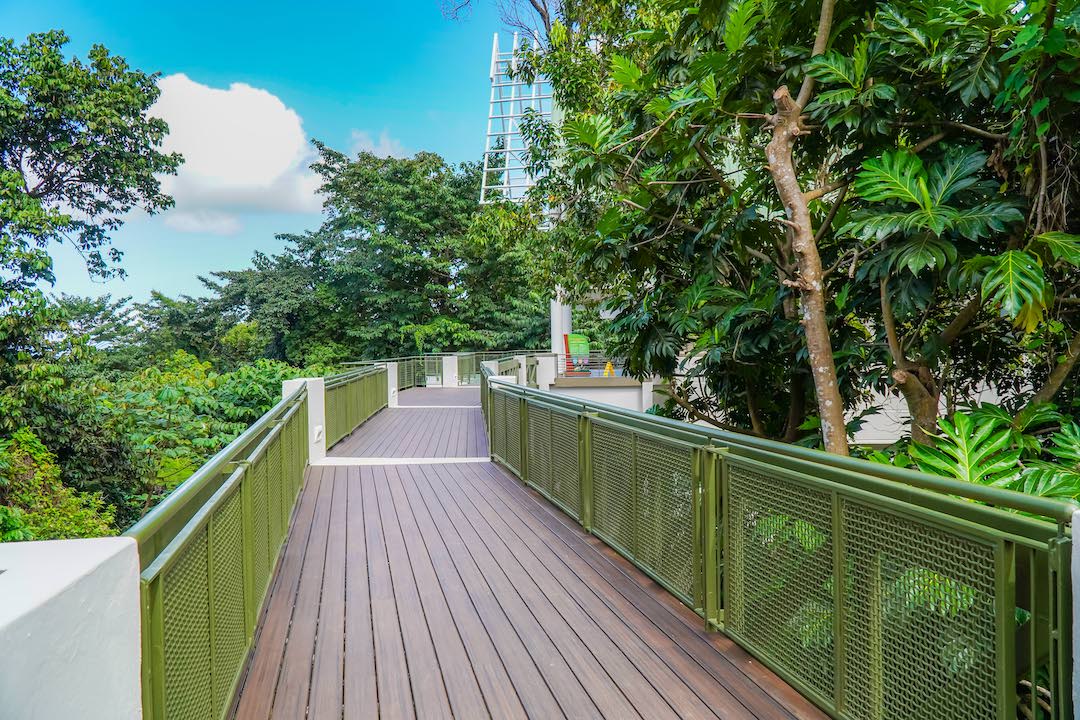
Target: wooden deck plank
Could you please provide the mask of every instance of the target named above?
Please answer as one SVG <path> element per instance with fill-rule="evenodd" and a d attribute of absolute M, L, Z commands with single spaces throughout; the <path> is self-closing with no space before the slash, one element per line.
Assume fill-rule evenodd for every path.
<path fill-rule="evenodd" d="M 590 631 L 588 625 L 574 626 L 570 618 L 561 613 L 562 599 L 552 585 L 539 586 L 530 572 L 494 534 L 486 519 L 464 508 L 449 484 L 460 478 L 462 483 L 456 486 L 456 491 L 461 491 L 466 481 L 461 477 L 468 469 L 444 467 L 432 467 L 433 472 L 426 473 L 426 478 L 435 493 L 441 495 L 443 502 L 457 504 L 461 518 L 467 518 L 481 544 L 489 549 L 496 567 L 501 569 L 512 589 L 516 591 L 532 612 L 538 626 L 544 630 L 578 675 L 579 679 L 602 714 L 608 718 L 677 718 L 665 700 L 648 685 L 641 673 L 631 666 L 605 662 L 611 659 L 608 654 L 596 651 L 610 649 L 603 643 L 608 639 Z M 636 706 L 628 700 L 627 691 L 636 701 Z"/>
<path fill-rule="evenodd" d="M 366 530 L 364 520 L 364 498 L 359 467 L 347 467 L 346 482 L 346 528 L 347 550 L 346 557 L 344 671 L 343 687 L 344 720 L 358 720 L 378 717 L 378 701 L 374 644 L 367 565 Z"/>
<path fill-rule="evenodd" d="M 550 547 L 559 540 L 552 534 L 526 532 L 523 521 L 512 510 L 500 512 L 486 498 L 494 491 L 480 476 L 483 470 L 476 468 L 446 467 L 443 474 L 458 478 L 457 495 L 469 502 L 473 512 L 486 518 L 498 539 L 510 551 L 535 581 L 542 582 L 546 593 L 557 602 L 569 625 L 579 632 L 588 632 L 589 643 L 600 662 L 612 672 L 612 677 L 633 699 L 638 708 L 648 710 L 646 717 L 658 717 L 675 711 L 681 716 L 705 716 L 718 709 L 725 718 L 745 712 L 745 708 L 719 685 L 712 685 L 706 693 L 695 693 L 683 677 L 668 667 L 652 645 L 660 639 L 656 634 L 649 634 L 650 624 L 640 617 L 620 617 L 601 601 L 590 585 L 603 582 L 601 578 L 592 576 L 581 578 L 567 570 L 558 553 Z M 659 709 L 651 706 L 658 698 L 671 704 Z"/>
<path fill-rule="evenodd" d="M 271 715 L 283 718 L 305 717 L 308 700 L 318 618 L 319 604 L 325 567 L 326 551 L 334 485 L 332 469 L 322 477 L 313 523 L 302 569 L 286 646 Z"/>
<path fill-rule="evenodd" d="M 462 639 L 457 620 L 448 605 L 409 506 L 401 494 L 398 467 L 387 467 L 385 487 L 396 518 L 398 532 L 392 536 L 390 544 L 395 547 L 395 556 L 405 553 L 426 622 L 434 644 L 448 697 L 455 717 L 462 718 L 481 718 L 489 714 L 468 650 Z M 503 673 L 491 686 L 509 691 L 513 698 L 497 716 L 514 716 L 510 709 L 515 708 L 520 712 L 520 704 Z M 498 669 L 502 668 L 501 662 L 494 656 Z"/>
<path fill-rule="evenodd" d="M 331 457 L 392 458 L 485 457 L 488 453 L 482 415 L 479 408 L 401 407 L 382 410 L 330 449 L 328 453 Z"/>
<path fill-rule="evenodd" d="M 426 537 L 441 539 L 441 543 L 432 543 L 429 548 L 438 547 L 445 563 L 454 567 L 493 644 L 528 715 L 537 718 L 557 718 L 566 716 L 520 637 L 507 617 L 500 601 L 491 591 L 460 538 L 448 527 L 448 519 L 438 503 L 424 497 L 418 486 L 416 475 L 426 469 L 418 466 L 404 466 L 401 471 L 408 470 L 412 481 L 405 484 L 412 506 L 416 509 L 424 508 L 417 516 L 422 518 L 422 530 Z"/>
<path fill-rule="evenodd" d="M 347 481 L 348 468 L 333 468 L 334 478 L 322 587 L 319 604 L 317 633 L 312 671 L 308 716 L 312 718 L 341 718 L 343 705 L 344 645 L 345 641 L 345 604 Z"/>
<path fill-rule="evenodd" d="M 408 508 L 415 534 L 417 551 L 420 547 L 431 563 L 432 569 L 477 676 L 486 704 L 492 717 L 525 718 L 526 714 L 516 689 L 491 638 L 484 625 L 479 613 L 430 520 L 422 503 L 417 504 L 413 479 L 406 469 L 398 468 L 399 472 L 391 479 L 391 490 L 398 507 Z"/>
<path fill-rule="evenodd" d="M 385 467 L 374 467 L 373 471 L 374 491 L 378 507 L 399 623 L 409 672 L 412 677 L 421 681 L 412 683 L 412 690 L 418 718 L 452 718 L 453 716 L 434 643 L 433 633 L 424 614 L 408 557 L 402 542 L 396 514 L 393 508 Z"/>
<path fill-rule="evenodd" d="M 247 719 L 470 718 L 715 718 L 774 720 L 824 720 L 825 715 L 721 634 L 704 632 L 700 619 L 633 566 L 499 466 L 489 462 L 458 463 L 310 467 L 232 716 Z M 335 448 L 336 452 L 399 453 L 396 457 L 476 456 L 488 453 L 480 410 L 444 406 L 385 410 Z"/>
<path fill-rule="evenodd" d="M 362 467 L 360 476 L 364 499 L 363 511 L 368 558 L 368 570 L 377 685 L 380 717 L 392 719 L 415 717 L 412 688 L 386 550 L 377 499 L 375 494 L 373 468 Z M 417 681 L 425 682 L 426 678 L 418 676 Z"/>
<path fill-rule="evenodd" d="M 277 573 L 256 634 L 257 652 L 252 655 L 234 707 L 234 717 L 240 720 L 263 720 L 269 716 L 282 663 L 291 616 L 300 579 L 300 570 L 308 544 L 314 511 L 323 473 L 320 468 L 309 472 L 290 531 L 281 565 Z M 254 688 L 253 692 L 241 693 L 245 685 Z"/>

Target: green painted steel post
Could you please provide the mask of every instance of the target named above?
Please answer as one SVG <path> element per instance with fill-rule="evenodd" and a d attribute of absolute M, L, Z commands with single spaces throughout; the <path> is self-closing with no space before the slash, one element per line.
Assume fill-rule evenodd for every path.
<path fill-rule="evenodd" d="M 150 667 L 151 705 L 150 720 L 167 720 L 165 712 L 165 665 L 163 583 L 163 577 L 159 576 L 150 583 L 150 652 L 149 663 Z"/>
<path fill-rule="evenodd" d="M 527 485 L 529 484 L 528 453 L 528 404 L 525 397 L 518 398 L 519 408 L 519 469 L 522 482 Z"/>
<path fill-rule="evenodd" d="M 845 710 L 846 679 L 845 637 L 844 626 L 845 609 L 844 602 L 844 591 L 846 587 L 845 558 L 845 539 L 840 497 L 834 490 L 831 494 L 831 503 L 833 551 L 833 640 L 835 673 L 834 680 L 834 705 L 838 714 Z M 877 660 L 879 675 L 875 675 L 872 668 L 870 677 L 880 677 L 882 657 L 872 655 L 872 661 Z"/>
<path fill-rule="evenodd" d="M 246 463 L 240 481 L 242 524 L 242 544 L 243 580 L 246 634 L 247 639 L 250 644 L 254 636 L 256 621 L 255 607 L 256 603 L 255 595 L 254 568 L 254 544 L 253 499 Z"/>
<path fill-rule="evenodd" d="M 718 474 L 722 456 L 716 449 L 708 447 L 702 451 L 702 460 L 704 467 L 701 505 L 704 511 L 701 513 L 703 525 L 702 572 L 704 598 L 703 600 L 706 629 L 717 629 L 720 625 L 718 589 L 720 563 L 717 532 L 717 511 L 719 478 Z"/>
<path fill-rule="evenodd" d="M 593 524 L 592 441 L 592 435 L 590 417 L 590 413 L 580 413 L 578 417 L 579 457 L 579 472 L 581 491 L 581 523 L 585 531 L 591 533 Z"/>
<path fill-rule="evenodd" d="M 1072 564 L 1072 538 L 1064 534 L 1064 528 L 1059 524 L 1059 536 L 1051 541 L 1050 554 L 1051 571 L 1049 575 L 1050 593 L 1056 611 L 1055 626 L 1053 633 L 1051 657 L 1055 658 L 1056 668 L 1056 697 L 1064 694 L 1064 701 L 1059 703 L 1059 707 L 1061 720 L 1073 720 L 1075 709 L 1070 699 L 1073 682 L 1073 588 L 1071 572 Z"/>
<path fill-rule="evenodd" d="M 1015 691 L 1016 676 L 1016 623 L 1015 619 L 1016 597 L 1016 576 L 1015 547 L 1013 543 L 998 539 L 994 552 L 995 562 L 995 580 L 994 601 L 995 615 L 997 687 L 998 720 L 1016 718 L 1017 695 Z M 1031 632 L 1036 632 L 1037 622 L 1033 614 Z M 1029 662 L 1036 661 L 1032 657 Z"/>

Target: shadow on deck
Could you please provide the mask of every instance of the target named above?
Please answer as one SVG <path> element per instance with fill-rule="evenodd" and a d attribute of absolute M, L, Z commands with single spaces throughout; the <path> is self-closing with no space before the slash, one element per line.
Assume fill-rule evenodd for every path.
<path fill-rule="evenodd" d="M 723 635 L 703 632 L 701 620 L 660 587 L 493 462 L 437 462 L 352 465 L 340 454 L 344 448 L 382 453 L 391 451 L 371 438 L 413 431 L 427 440 L 394 444 L 393 452 L 446 451 L 454 455 L 487 455 L 487 444 L 456 445 L 445 438 L 469 422 L 428 408 L 384 410 L 334 449 L 336 465 L 311 466 L 234 709 L 234 718 L 465 718 L 826 718 L 820 711 Z M 480 409 L 448 408 L 466 414 Z"/>

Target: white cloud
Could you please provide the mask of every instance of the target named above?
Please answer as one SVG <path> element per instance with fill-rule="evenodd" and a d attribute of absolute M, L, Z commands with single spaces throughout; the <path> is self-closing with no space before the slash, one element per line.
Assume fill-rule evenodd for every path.
<path fill-rule="evenodd" d="M 308 168 L 314 156 L 299 115 L 269 91 L 236 82 L 224 90 L 197 83 L 181 73 L 159 79 L 161 95 L 149 113 L 168 121 L 170 131 L 163 144 L 165 150 L 179 152 L 186 158 L 177 176 L 164 178 L 163 188 L 175 198 L 176 206 L 165 215 L 165 223 L 179 231 L 233 234 L 241 230 L 243 213 L 260 212 L 316 213 L 322 207 L 316 191 L 321 181 Z"/>
<path fill-rule="evenodd" d="M 351 143 L 350 154 L 355 155 L 361 152 L 369 152 L 378 157 L 387 157 L 404 158 L 408 153 L 400 141 L 391 137 L 385 129 L 381 132 L 377 141 L 368 132 L 354 129 L 351 134 Z"/>

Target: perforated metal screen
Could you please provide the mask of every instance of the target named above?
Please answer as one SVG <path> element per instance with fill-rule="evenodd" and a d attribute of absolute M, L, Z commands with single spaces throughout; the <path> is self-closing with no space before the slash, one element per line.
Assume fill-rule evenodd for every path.
<path fill-rule="evenodd" d="M 579 468 L 579 444 L 578 421 L 575 415 L 554 410 L 528 401 L 527 406 L 528 441 L 527 446 L 527 482 L 536 489 L 555 502 L 576 519 L 580 519 L 581 491 Z"/>
<path fill-rule="evenodd" d="M 302 406 L 292 413 L 282 426 L 256 448 L 245 469 L 219 490 L 209 502 L 210 513 L 195 517 L 162 552 L 162 558 L 143 572 L 143 593 L 151 614 L 144 632 L 148 634 L 144 695 L 147 720 L 204 720 L 224 717 L 253 636 L 257 610 L 264 598 L 271 572 L 288 529 L 288 522 L 306 464 L 307 446 L 298 435 L 307 428 Z M 152 650 L 159 647 L 165 651 L 159 655 Z"/>
<path fill-rule="evenodd" d="M 665 440 L 631 430 L 595 423 L 592 427 L 592 469 L 593 531 L 621 550 L 691 607 L 700 606 L 695 529 L 695 486 L 698 481 L 693 448 L 678 442 Z"/>

